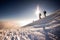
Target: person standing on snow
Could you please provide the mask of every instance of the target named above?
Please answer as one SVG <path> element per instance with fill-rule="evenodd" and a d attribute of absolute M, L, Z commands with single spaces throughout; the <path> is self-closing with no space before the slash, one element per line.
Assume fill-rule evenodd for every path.
<path fill-rule="evenodd" d="M 43 11 L 45 18 L 46 16 L 46 11 Z"/>
<path fill-rule="evenodd" d="M 41 13 L 39 13 L 39 19 L 41 19 Z"/>

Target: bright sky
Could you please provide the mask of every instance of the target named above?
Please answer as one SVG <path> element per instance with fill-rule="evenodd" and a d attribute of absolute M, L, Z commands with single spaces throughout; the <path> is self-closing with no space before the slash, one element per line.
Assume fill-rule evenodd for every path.
<path fill-rule="evenodd" d="M 33 21 L 34 19 L 34 21 L 38 19 L 38 17 L 39 11 L 42 15 L 42 17 L 44 17 L 43 14 L 43 12 L 41 11 L 46 10 L 48 15 L 51 13 L 49 12 L 52 12 L 60 8 L 60 1 L 56 0 L 46 0 L 48 1 L 44 0 L 25 0 L 17 1 L 19 0 L 14 0 L 8 1 L 10 0 L 6 1 L 4 1 L 4 0 L 0 2 L 1 3 L 0 6 L 0 22 L 2 20 L 6 21 L 4 20 L 8 21 L 6 20 L 16 20 L 19 25 L 21 25 L 22 26 L 27 24 Z M 18 20 L 19 21 L 17 21 L 17 20 Z"/>

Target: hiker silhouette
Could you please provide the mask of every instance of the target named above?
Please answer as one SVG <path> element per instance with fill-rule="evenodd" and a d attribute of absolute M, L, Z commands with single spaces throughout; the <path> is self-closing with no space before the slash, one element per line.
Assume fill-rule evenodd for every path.
<path fill-rule="evenodd" d="M 46 11 L 43 11 L 45 18 L 46 16 Z"/>
<path fill-rule="evenodd" d="M 39 19 L 41 19 L 41 13 L 39 13 Z"/>

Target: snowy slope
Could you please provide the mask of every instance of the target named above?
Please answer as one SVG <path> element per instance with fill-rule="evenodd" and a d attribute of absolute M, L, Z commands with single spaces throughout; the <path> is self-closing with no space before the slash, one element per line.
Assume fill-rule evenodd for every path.
<path fill-rule="evenodd" d="M 44 18 L 40 20 L 38 20 L 34 22 L 27 25 L 26 25 L 26 27 L 28 29 L 28 31 L 30 31 L 33 32 L 33 35 L 31 33 L 30 36 L 31 36 L 31 38 L 33 38 L 33 39 L 36 38 L 36 40 L 60 40 L 60 10 L 57 10 L 57 11 L 50 15 L 45 18 Z M 36 34 L 39 33 L 39 35 Z M 28 27 L 30 27 L 29 29 Z M 40 35 L 41 33 L 42 35 Z M 33 38 L 33 37 L 35 37 Z M 32 31 L 31 30 L 32 30 Z M 36 32 L 36 33 L 35 32 Z M 35 34 L 34 33 L 35 33 Z M 37 35 L 37 36 L 36 35 Z M 43 37 L 42 36 L 43 36 Z M 31 40 L 32 40 L 32 39 Z"/>
<path fill-rule="evenodd" d="M 43 26 L 42 27 L 44 26 L 46 27 L 50 25 L 52 25 L 50 24 L 57 22 L 55 23 L 60 22 L 60 10 L 59 10 L 50 15 L 45 18 L 43 18 L 40 20 L 38 20 L 34 22 L 27 25 L 25 26 L 37 26 L 35 25 L 39 26 Z"/>

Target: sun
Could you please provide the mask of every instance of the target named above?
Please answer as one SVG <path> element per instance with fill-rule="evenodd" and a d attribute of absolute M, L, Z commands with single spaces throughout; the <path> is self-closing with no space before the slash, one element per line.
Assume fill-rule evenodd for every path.
<path fill-rule="evenodd" d="M 39 6 L 38 4 L 37 6 L 36 13 L 35 13 L 38 18 L 39 12 L 40 14 Z"/>
<path fill-rule="evenodd" d="M 39 13 L 41 13 L 41 18 L 44 18 L 43 12 L 41 8 L 40 8 L 38 4 L 37 7 L 35 11 L 35 15 L 37 16 L 37 19 L 39 19 Z"/>

